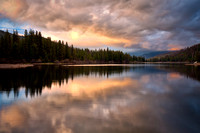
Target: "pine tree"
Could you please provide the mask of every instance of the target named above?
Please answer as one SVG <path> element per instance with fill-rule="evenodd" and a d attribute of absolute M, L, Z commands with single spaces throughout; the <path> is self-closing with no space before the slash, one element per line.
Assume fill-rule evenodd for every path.
<path fill-rule="evenodd" d="M 71 59 L 74 59 L 74 48 L 72 43 L 71 48 Z"/>
<path fill-rule="evenodd" d="M 65 58 L 68 59 L 69 59 L 69 47 L 67 42 L 66 41 L 65 48 Z"/>

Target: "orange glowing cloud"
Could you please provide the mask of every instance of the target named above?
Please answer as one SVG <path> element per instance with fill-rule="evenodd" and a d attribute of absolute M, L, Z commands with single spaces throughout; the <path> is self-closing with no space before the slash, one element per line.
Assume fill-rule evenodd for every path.
<path fill-rule="evenodd" d="M 168 50 L 172 51 L 176 51 L 181 49 L 182 47 L 180 45 L 174 44 L 170 44 L 168 45 L 169 49 Z"/>
<path fill-rule="evenodd" d="M 0 14 L 4 14 L 6 17 L 15 18 L 16 18 L 16 17 L 21 15 L 23 11 L 26 7 L 27 6 L 25 1 L 23 0 L 1 0 L 0 9 Z"/>
<path fill-rule="evenodd" d="M 173 48 L 167 49 L 171 51 L 176 51 L 181 49 L 179 48 L 175 47 Z"/>
<path fill-rule="evenodd" d="M 74 29 L 70 31 L 57 32 L 49 31 L 43 32 L 43 35 L 46 37 L 51 37 L 53 41 L 54 40 L 58 40 L 60 39 L 69 42 L 71 44 L 75 44 L 76 46 L 85 47 L 91 47 L 95 46 L 96 47 L 100 47 L 105 45 L 110 46 L 122 46 L 127 47 L 131 45 L 132 43 L 132 41 L 127 39 L 121 38 L 115 38 L 106 36 L 96 33 L 95 33 L 91 31 L 82 32 L 82 31 L 78 29 Z"/>
<path fill-rule="evenodd" d="M 138 1 L 134 0 L 115 1 L 107 0 L 103 1 L 97 0 L 84 0 L 84 3 L 80 0 L 71 1 L 67 0 L 1 0 L 0 7 L 0 15 L 9 19 L 20 25 L 25 23 L 30 26 L 31 29 L 39 29 L 45 36 L 52 37 L 53 40 L 63 40 L 75 45 L 76 46 L 91 48 L 101 48 L 106 46 L 111 47 L 118 47 L 126 51 L 133 52 L 137 50 L 172 50 L 170 51 L 179 50 L 186 46 L 196 43 L 198 39 L 196 33 L 197 30 L 192 31 L 191 29 L 198 29 L 198 25 L 197 21 L 190 21 L 195 19 L 195 18 L 188 20 L 188 25 L 185 24 L 185 17 L 180 18 L 170 14 L 180 13 L 180 16 L 184 16 L 182 9 L 188 9 L 185 11 L 191 11 L 189 5 L 198 5 L 198 1 L 183 2 L 181 6 L 175 10 L 167 4 L 174 5 L 173 1 L 166 3 L 162 1 L 155 1 L 150 4 L 147 0 Z M 184 13 L 187 14 L 198 14 L 198 10 L 191 10 L 194 12 Z M 166 7 L 170 9 L 163 10 L 159 7 Z M 179 25 L 175 24 L 180 21 Z M 193 17 L 199 18 L 194 15 Z M 185 40 L 189 38 L 189 41 Z"/>

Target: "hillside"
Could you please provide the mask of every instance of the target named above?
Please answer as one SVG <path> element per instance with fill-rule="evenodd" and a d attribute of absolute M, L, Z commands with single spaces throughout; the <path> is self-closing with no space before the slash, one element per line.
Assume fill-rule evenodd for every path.
<path fill-rule="evenodd" d="M 154 52 L 150 52 L 142 55 L 141 56 L 146 58 L 144 59 L 148 59 L 158 56 L 169 53 L 171 51 L 152 51 Z"/>
<path fill-rule="evenodd" d="M 184 49 L 182 49 L 178 51 L 168 53 L 163 55 L 157 56 L 153 58 L 151 58 L 147 61 L 159 62 L 157 61 L 168 62 L 166 61 L 173 62 L 193 62 L 197 61 L 200 62 L 200 44 L 195 44 L 197 45 L 194 45 L 190 47 L 188 47 Z"/>
<path fill-rule="evenodd" d="M 154 58 L 159 58 L 171 55 L 173 55 L 179 52 L 180 51 L 169 51 L 165 53 L 159 54 L 151 58 L 151 59 Z"/>

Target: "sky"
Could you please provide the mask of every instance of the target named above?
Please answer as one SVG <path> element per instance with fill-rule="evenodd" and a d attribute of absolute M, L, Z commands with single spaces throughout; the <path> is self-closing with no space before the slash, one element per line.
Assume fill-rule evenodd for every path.
<path fill-rule="evenodd" d="M 121 50 L 125 52 L 163 51 L 170 50 L 178 50 L 182 48 L 188 47 L 200 42 L 200 0 L 0 0 L 0 29 L 3 30 L 9 29 L 11 31 L 16 28 L 22 34 L 24 29 L 32 29 L 41 31 L 44 37 L 50 37 L 54 40 L 62 40 L 66 41 L 70 44 L 73 44 L 75 47 L 95 49 L 108 47 L 115 50 Z"/>

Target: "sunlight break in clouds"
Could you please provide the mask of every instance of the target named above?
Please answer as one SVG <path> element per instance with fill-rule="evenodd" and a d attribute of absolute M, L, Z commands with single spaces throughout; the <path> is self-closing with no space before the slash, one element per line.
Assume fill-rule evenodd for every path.
<path fill-rule="evenodd" d="M 13 22 L 23 25 L 24 23 L 28 23 L 32 27 L 41 30 L 45 36 L 52 36 L 52 39 L 59 39 L 64 40 L 79 47 L 87 47 L 92 48 L 108 46 L 117 47 L 126 51 L 149 50 L 177 50 L 194 44 L 199 42 L 200 30 L 200 7 L 199 9 L 200 1 L 198 0 L 124 0 L 84 0 L 84 2 L 81 0 L 17 0 L 1 0 L 0 9 L 0 20 L 6 18 L 13 20 Z M 169 44 L 175 44 L 172 48 Z"/>

